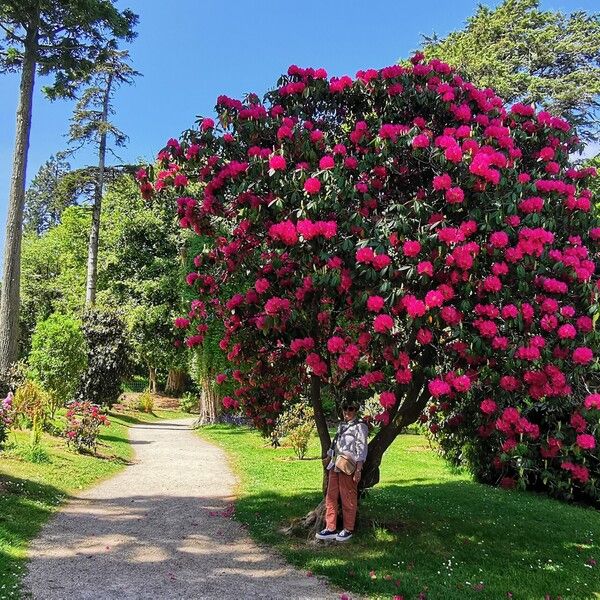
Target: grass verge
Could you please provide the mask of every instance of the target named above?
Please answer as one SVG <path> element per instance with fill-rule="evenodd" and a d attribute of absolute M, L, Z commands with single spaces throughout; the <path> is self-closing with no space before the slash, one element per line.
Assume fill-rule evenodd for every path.
<path fill-rule="evenodd" d="M 110 426 L 101 430 L 97 456 L 78 454 L 67 448 L 64 439 L 44 434 L 42 442 L 42 452 L 33 457 L 28 453 L 29 432 L 13 431 L 9 436 L 7 451 L 0 453 L 0 600 L 20 598 L 20 580 L 25 567 L 28 543 L 38 532 L 43 524 L 64 500 L 74 493 L 115 474 L 126 466 L 133 455 L 133 450 L 128 441 L 127 429 L 130 425 L 164 419 L 190 417 L 185 412 L 157 410 L 149 414 L 136 411 L 129 411 L 123 414 L 109 413 Z M 32 457 L 38 462 L 31 462 Z"/>
<path fill-rule="evenodd" d="M 330 545 L 282 535 L 280 528 L 295 517 L 301 516 L 318 504 L 321 475 L 319 460 L 296 460 L 289 448 L 272 449 L 255 431 L 223 425 L 216 425 L 200 429 L 200 435 L 224 448 L 229 454 L 232 466 L 241 479 L 235 514 L 257 541 L 273 546 L 295 565 L 308 572 L 325 576 L 338 587 L 376 599 L 401 596 L 405 599 L 450 600 L 470 598 L 530 600 L 539 599 L 586 600 L 600 598 L 600 513 L 590 508 L 571 506 L 534 494 L 497 489 L 472 482 L 468 475 L 452 472 L 428 446 L 425 438 L 415 435 L 400 436 L 383 459 L 381 483 L 370 492 L 361 507 L 357 536 L 345 545 Z M 317 457 L 318 449 L 314 440 L 307 456 Z"/>

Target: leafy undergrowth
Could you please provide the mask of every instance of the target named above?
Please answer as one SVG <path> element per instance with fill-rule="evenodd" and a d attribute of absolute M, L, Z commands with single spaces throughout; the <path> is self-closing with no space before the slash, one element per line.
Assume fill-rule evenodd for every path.
<path fill-rule="evenodd" d="M 357 535 L 347 544 L 326 544 L 283 535 L 280 530 L 293 518 L 304 515 L 320 501 L 320 460 L 296 460 L 290 448 L 272 449 L 254 430 L 217 424 L 199 430 L 202 436 L 227 450 L 233 467 L 240 477 L 236 515 L 257 541 L 272 545 L 292 563 L 311 574 L 323 575 L 340 588 L 372 598 L 393 598 L 396 594 L 406 599 L 449 600 L 470 598 L 527 600 L 540 599 L 586 600 L 600 597 L 600 513 L 590 508 L 567 505 L 536 494 L 502 490 L 474 483 L 467 474 L 451 472 L 427 444 L 426 438 L 415 435 L 401 435 L 385 456 L 380 484 L 371 491 L 361 506 Z M 317 442 L 313 440 L 307 457 L 318 457 Z"/>
<path fill-rule="evenodd" d="M 78 454 L 67 448 L 64 439 L 44 434 L 41 446 L 43 450 L 32 457 L 29 450 L 29 432 L 14 431 L 10 433 L 6 451 L 0 454 L 0 600 L 20 597 L 19 582 L 25 566 L 28 541 L 34 537 L 47 519 L 68 496 L 116 473 L 128 464 L 133 455 L 133 450 L 127 439 L 127 429 L 130 425 L 163 419 L 189 417 L 186 413 L 159 410 L 151 414 L 129 411 L 123 414 L 109 413 L 110 427 L 101 429 L 96 457 L 89 454 Z"/>

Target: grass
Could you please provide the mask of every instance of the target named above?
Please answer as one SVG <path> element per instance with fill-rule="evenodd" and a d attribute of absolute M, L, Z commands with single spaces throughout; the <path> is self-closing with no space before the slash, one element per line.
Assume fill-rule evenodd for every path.
<path fill-rule="evenodd" d="M 292 563 L 308 572 L 324 576 L 341 588 L 373 598 L 390 598 L 401 594 L 406 599 L 419 598 L 451 600 L 513 598 L 517 600 L 551 599 L 584 600 L 600 598 L 600 514 L 594 509 L 567 505 L 536 494 L 502 490 L 474 483 L 466 474 L 452 472 L 428 446 L 425 438 L 417 435 L 401 435 L 383 459 L 381 483 L 371 491 L 361 505 L 357 536 L 346 545 L 325 544 L 282 535 L 280 529 L 293 518 L 304 515 L 320 501 L 321 466 L 318 460 L 296 460 L 290 448 L 273 449 L 253 430 L 222 425 L 201 428 L 200 435 L 228 450 L 232 466 L 240 477 L 236 515 L 257 541 L 272 545 Z M 307 456 L 317 457 L 318 449 L 314 440 Z"/>
<path fill-rule="evenodd" d="M 44 523 L 64 500 L 74 493 L 115 474 L 128 464 L 133 455 L 133 450 L 128 441 L 127 428 L 133 424 L 156 421 L 167 418 L 178 418 L 189 415 L 176 411 L 155 410 L 152 414 L 129 410 L 126 414 L 109 413 L 110 426 L 101 430 L 97 456 L 78 454 L 67 448 L 63 439 L 44 434 L 42 442 L 43 452 L 31 457 L 29 450 L 29 432 L 10 432 L 8 450 L 0 455 L 0 600 L 20 597 L 19 582 L 24 570 L 28 543 L 37 533 Z"/>

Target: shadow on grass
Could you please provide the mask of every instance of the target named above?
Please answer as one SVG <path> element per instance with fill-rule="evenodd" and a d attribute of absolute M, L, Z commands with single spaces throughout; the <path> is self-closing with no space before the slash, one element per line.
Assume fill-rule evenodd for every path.
<path fill-rule="evenodd" d="M 0 474 L 0 582 L 9 590 L 18 584 L 19 576 L 23 570 L 26 562 L 25 551 L 29 540 L 37 534 L 43 524 L 47 520 L 54 509 L 64 498 L 64 494 L 55 487 L 24 479 L 16 478 Z"/>
<path fill-rule="evenodd" d="M 109 410 L 108 415 L 109 419 L 113 419 L 118 422 L 124 425 L 129 425 L 146 424 L 147 422 L 141 420 L 135 416 L 122 413 L 115 413 Z"/>
<path fill-rule="evenodd" d="M 319 494 L 282 495 L 275 492 L 244 496 L 238 499 L 236 509 L 238 517 L 259 541 L 276 546 L 293 564 L 329 578 L 333 583 L 362 594 L 390 596 L 401 594 L 413 598 L 426 589 L 428 599 L 489 598 L 506 598 L 509 591 L 516 598 L 543 598 L 547 595 L 582 600 L 598 598 L 596 593 L 600 588 L 600 569 L 594 566 L 594 558 L 600 558 L 600 515 L 596 510 L 570 506 L 533 494 L 506 491 L 461 481 L 435 484 L 389 485 L 376 488 L 362 501 L 356 535 L 352 543 L 327 545 L 302 538 L 285 538 L 279 530 L 294 517 L 302 516 L 317 505 L 321 498 Z"/>
<path fill-rule="evenodd" d="M 121 437 L 103 434 L 99 435 L 99 439 L 105 442 L 107 441 L 111 441 L 120 443 L 124 443 L 126 441 Z M 152 441 L 142 440 L 131 440 L 131 439 L 127 442 L 132 445 L 141 445 L 152 444 Z"/>

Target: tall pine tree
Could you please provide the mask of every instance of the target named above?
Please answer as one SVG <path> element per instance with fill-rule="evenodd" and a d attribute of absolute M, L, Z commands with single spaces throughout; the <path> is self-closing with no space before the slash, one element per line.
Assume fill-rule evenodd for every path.
<path fill-rule="evenodd" d="M 137 16 L 129 10 L 120 11 L 115 5 L 115 0 L 5 0 L 0 3 L 0 26 L 2 34 L 0 41 L 0 72 L 21 72 L 16 121 L 16 135 L 9 197 L 0 306 L 0 374 L 5 373 L 16 358 L 18 337 L 20 274 L 20 258 L 25 192 L 26 168 L 32 118 L 32 103 L 36 73 L 54 76 L 54 82 L 43 90 L 48 98 L 72 97 L 77 86 L 102 58 L 107 38 L 133 40 Z"/>

